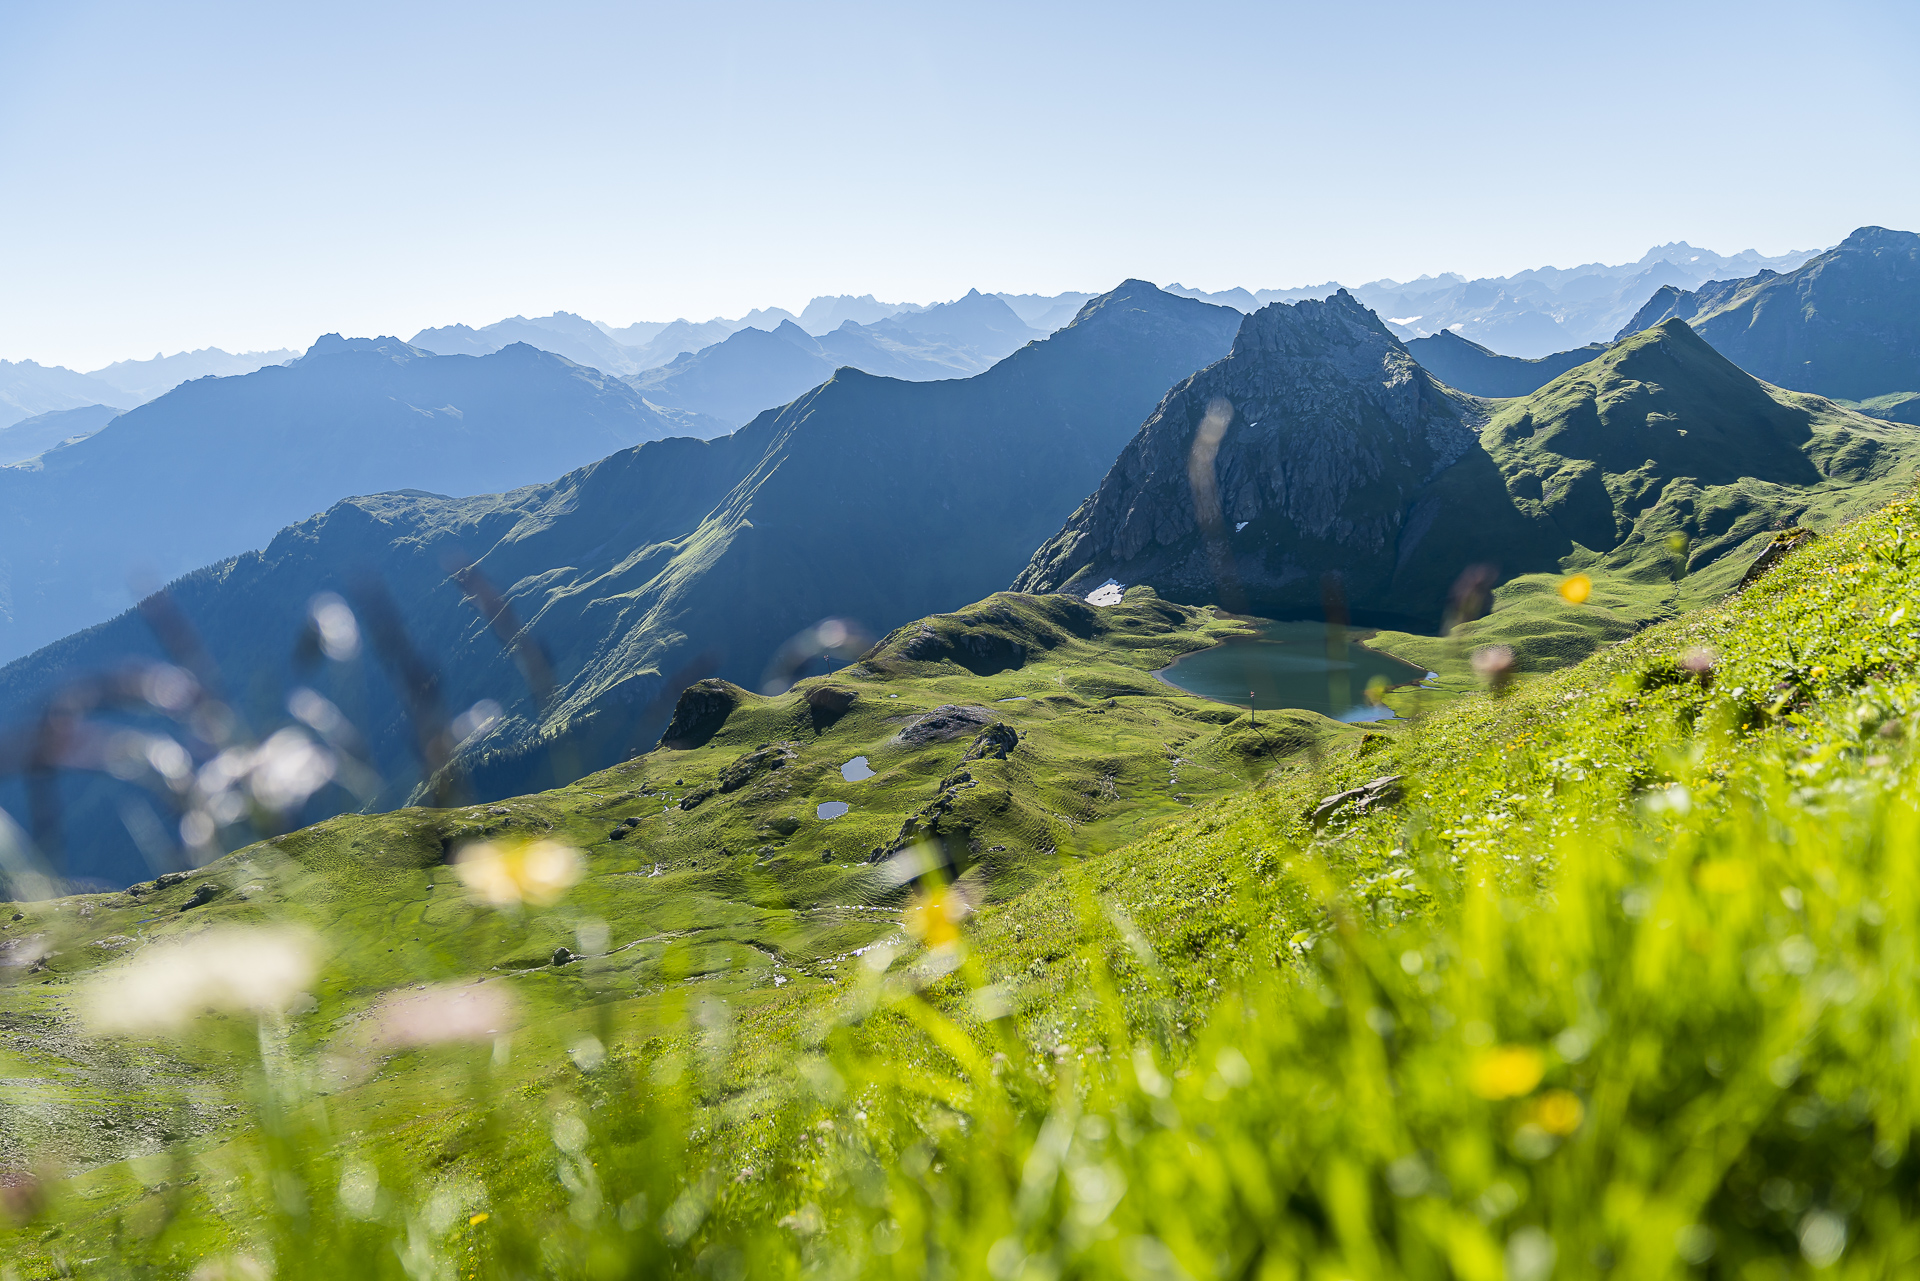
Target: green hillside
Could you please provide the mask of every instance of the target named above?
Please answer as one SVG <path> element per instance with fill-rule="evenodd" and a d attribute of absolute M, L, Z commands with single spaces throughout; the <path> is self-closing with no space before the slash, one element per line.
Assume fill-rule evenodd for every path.
<path fill-rule="evenodd" d="M 394 985 L 481 973 L 516 974 L 530 984 L 525 998 L 564 1029 L 576 1008 L 613 985 L 637 1005 L 620 1017 L 646 1021 L 646 996 L 668 972 L 706 977 L 755 1001 L 824 982 L 830 959 L 898 932 L 904 890 L 893 856 L 932 848 L 978 904 L 1005 900 L 1050 872 L 1060 859 L 1103 854 L 1206 802 L 1232 793 L 1307 749 L 1337 751 L 1363 733 L 1308 712 L 1270 713 L 1250 727 L 1246 713 L 1183 694 L 1148 673 L 1245 627 L 1141 592 L 1104 611 L 1069 598 L 1004 595 L 897 630 L 854 666 L 770 698 L 712 679 L 685 692 L 669 731 L 675 744 L 559 790 L 456 810 L 342 816 L 236 853 L 198 873 L 124 892 L 26 907 L 22 921 L 0 924 L 0 946 L 52 954 L 26 982 L 9 990 L 15 1014 L 32 1013 L 6 1079 L 26 1079 L 30 1110 L 0 1115 L 5 1152 L 21 1160 L 33 1142 L 90 1161 L 137 1151 L 165 1126 L 166 1060 L 80 1053 L 70 1002 L 75 985 L 128 948 L 238 922 L 299 921 L 323 933 L 332 956 L 297 1038 L 316 1045 Z M 538 836 L 586 850 L 589 874 L 559 913 L 529 922 L 469 906 L 446 858 L 467 842 Z M 400 1106 L 384 1085 L 347 1107 Z M 562 945 L 589 957 L 562 969 L 548 965 Z M 819 805 L 845 804 L 840 817 L 821 819 Z M 400 1091 L 438 1088 L 431 1073 Z"/>
<path fill-rule="evenodd" d="M 147 1154 L 58 1181 L 13 1184 L 8 1256 L 22 1276 L 184 1274 L 553 1276 L 690 1275 L 1367 1275 L 1515 1277 L 1618 1268 L 1633 1276 L 1903 1273 L 1918 1252 L 1913 1147 L 1920 1119 L 1899 1060 L 1913 1032 L 1920 894 L 1901 852 L 1920 828 L 1907 785 L 1920 698 L 1920 520 L 1904 501 L 1813 543 L 1730 601 L 1648 629 L 1586 663 L 1307 755 L 1279 774 L 956 920 L 952 895 L 923 887 L 904 924 L 774 926 L 809 903 L 797 869 L 822 843 L 801 829 L 767 861 L 779 903 L 691 892 L 700 872 L 667 833 L 700 821 L 729 838 L 816 789 L 840 722 L 809 740 L 798 695 L 739 704 L 700 747 L 660 753 L 564 792 L 458 813 L 346 820 L 232 857 L 209 878 L 234 888 L 183 912 L 188 885 L 37 905 L 6 933 L 61 931 L 57 956 L 7 989 L 13 1043 L 10 1079 L 45 1108 L 66 1087 L 65 1140 L 104 1134 Z M 207 918 L 312 921 L 336 950 L 286 1032 L 236 1016 L 164 1047 L 85 1038 L 73 1027 L 91 976 L 142 962 L 139 915 L 163 933 L 194 932 Z M 855 719 L 870 696 L 913 690 L 916 707 L 1020 687 L 1036 702 L 1083 671 L 1120 683 L 1214 625 L 1145 597 L 1102 615 L 1114 624 L 1008 671 L 962 674 L 1070 622 L 1070 604 L 1004 598 L 889 638 L 841 720 L 876 752 L 884 727 Z M 518 827 L 585 843 L 589 878 L 551 908 L 497 912 L 465 899 L 440 857 L 445 836 Z M 382 1034 L 418 983 L 459 978 L 465 991 L 516 993 L 519 1031 L 411 1048 Z M 779 798 L 748 785 L 682 810 L 675 804 L 744 759 L 791 741 L 794 788 Z M 1019 747 L 1060 755 L 1107 698 L 1035 715 Z M 261 1082 L 234 1113 L 220 1084 L 230 1070 Z M 1322 807 L 1317 798 L 1395 773 L 1401 782 Z M 1094 690 L 1134 714 L 1163 696 Z M 642 820 L 621 843 L 594 839 L 621 814 Z M 571 937 L 589 959 L 540 965 Z M 876 758 L 876 784 L 915 757 Z M 678 728 L 703 733 L 698 697 Z"/>

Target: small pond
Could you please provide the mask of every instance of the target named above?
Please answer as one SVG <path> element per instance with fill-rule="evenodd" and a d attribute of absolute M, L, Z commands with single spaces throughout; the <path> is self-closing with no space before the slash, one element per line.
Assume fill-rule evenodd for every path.
<path fill-rule="evenodd" d="M 828 801 L 820 803 L 816 808 L 816 817 L 821 820 L 831 820 L 836 819 L 846 814 L 850 808 L 848 803 L 840 801 Z"/>
<path fill-rule="evenodd" d="M 861 781 L 873 776 L 875 772 L 871 768 L 868 759 L 864 754 L 853 758 L 841 766 L 840 770 L 844 780 L 850 782 Z"/>
<path fill-rule="evenodd" d="M 1428 674 L 1424 670 L 1349 640 L 1340 645 L 1338 654 L 1330 654 L 1327 624 L 1314 622 L 1255 620 L 1256 634 L 1232 638 L 1213 648 L 1187 655 L 1155 674 L 1169 683 L 1197 696 L 1246 707 L 1251 690 L 1258 710 L 1299 707 L 1350 722 L 1392 717 L 1390 709 L 1368 705 L 1363 692 L 1376 674 L 1392 685 L 1416 684 Z"/>

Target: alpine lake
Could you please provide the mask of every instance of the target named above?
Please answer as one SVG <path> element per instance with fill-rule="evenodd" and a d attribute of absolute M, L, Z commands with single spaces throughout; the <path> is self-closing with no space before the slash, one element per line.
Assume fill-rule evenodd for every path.
<path fill-rule="evenodd" d="M 1426 670 L 1360 644 L 1349 629 L 1320 622 L 1253 619 L 1255 634 L 1231 638 L 1214 647 L 1182 657 L 1154 674 L 1179 689 L 1201 697 L 1246 708 L 1250 698 L 1259 710 L 1291 708 L 1310 710 L 1348 723 L 1394 717 L 1392 709 L 1369 702 L 1365 692 L 1376 677 L 1390 687 L 1417 684 L 1429 676 Z"/>

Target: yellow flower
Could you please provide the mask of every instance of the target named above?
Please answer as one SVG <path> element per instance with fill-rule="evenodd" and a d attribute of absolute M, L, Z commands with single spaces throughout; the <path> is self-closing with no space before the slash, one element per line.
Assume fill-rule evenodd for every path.
<path fill-rule="evenodd" d="M 1484 1052 L 1474 1061 L 1470 1073 L 1470 1084 L 1475 1093 L 1486 1099 L 1512 1098 L 1527 1094 L 1538 1084 L 1544 1074 L 1545 1060 L 1539 1051 L 1530 1047 L 1507 1045 Z"/>
<path fill-rule="evenodd" d="M 489 1213 L 482 1211 L 471 1215 L 469 1219 L 469 1226 L 476 1226 L 485 1222 L 490 1218 Z"/>
<path fill-rule="evenodd" d="M 555 903 L 585 875 L 584 863 L 578 850 L 553 840 L 482 842 L 462 848 L 454 865 L 456 873 L 472 893 L 499 908 L 524 904 L 542 907 Z"/>
<path fill-rule="evenodd" d="M 1751 870 L 1747 864 L 1733 859 L 1717 859 L 1702 863 L 1695 870 L 1696 883 L 1704 890 L 1717 893 L 1736 893 L 1746 888 L 1752 879 Z"/>
<path fill-rule="evenodd" d="M 1584 1118 L 1584 1105 L 1578 1096 L 1567 1090 L 1556 1089 L 1545 1092 L 1531 1107 L 1531 1122 L 1549 1133 L 1563 1137 L 1571 1134 L 1578 1129 Z"/>
<path fill-rule="evenodd" d="M 968 909 L 963 897 L 949 887 L 944 887 L 918 894 L 905 911 L 904 922 L 907 932 L 930 948 L 940 948 L 958 941 L 960 935 L 958 923 Z"/>
<path fill-rule="evenodd" d="M 1568 602 L 1577 605 L 1585 602 L 1590 596 L 1593 584 L 1590 577 L 1582 573 L 1576 573 L 1564 579 L 1558 589 L 1560 596 Z"/>
<path fill-rule="evenodd" d="M 1827 678 L 1828 670 L 1824 665 L 1816 665 L 1811 670 L 1810 674 L 1812 678 L 1818 680 Z"/>

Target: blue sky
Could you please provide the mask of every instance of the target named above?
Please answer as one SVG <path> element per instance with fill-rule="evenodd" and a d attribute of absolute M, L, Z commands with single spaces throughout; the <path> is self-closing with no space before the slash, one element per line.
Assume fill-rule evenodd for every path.
<path fill-rule="evenodd" d="M 1920 7 L 1910 3 L 1406 4 L 418 4 L 0 3 L 0 357 L 91 366 L 164 348 L 305 346 L 318 332 L 381 333 L 566 309 L 611 322 L 734 313 L 838 291 L 926 301 L 980 289 L 1103 289 L 1128 276 L 1222 289 L 1629 260 L 1665 240 L 1772 253 L 1833 243 L 1864 222 L 1920 229 Z"/>

